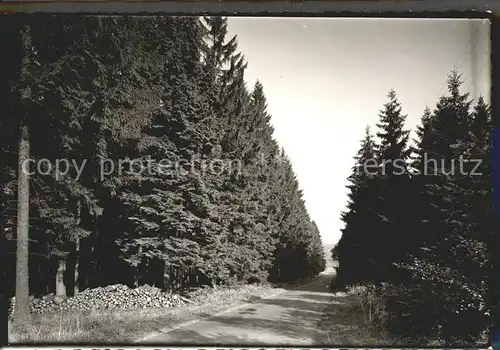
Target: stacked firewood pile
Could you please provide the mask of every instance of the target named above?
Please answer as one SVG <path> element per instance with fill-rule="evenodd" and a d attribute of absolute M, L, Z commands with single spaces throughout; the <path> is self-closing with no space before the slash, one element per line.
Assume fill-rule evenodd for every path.
<path fill-rule="evenodd" d="M 123 285 L 111 285 L 104 287 L 100 287 L 83 291 L 74 297 L 66 298 L 49 294 L 40 298 L 30 297 L 30 309 L 32 313 L 41 313 L 54 311 L 69 310 L 87 311 L 94 309 L 124 309 L 153 308 L 176 307 L 184 303 L 183 298 L 176 294 L 166 293 L 155 287 L 146 285 L 133 289 Z M 9 314 L 12 315 L 15 305 L 15 297 L 10 300 Z"/>

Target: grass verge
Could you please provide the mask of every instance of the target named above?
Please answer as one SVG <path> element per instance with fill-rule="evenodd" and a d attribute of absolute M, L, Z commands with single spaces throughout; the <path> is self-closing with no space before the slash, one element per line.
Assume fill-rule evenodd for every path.
<path fill-rule="evenodd" d="M 408 338 L 400 337 L 390 334 L 385 330 L 386 322 L 389 316 L 386 311 L 381 297 L 376 295 L 372 288 L 360 285 L 346 288 L 346 292 L 339 292 L 335 293 L 330 304 L 325 308 L 319 325 L 322 335 L 321 343 L 325 346 L 360 346 L 367 347 L 382 346 L 443 347 L 450 346 L 450 340 L 445 340 L 433 335 Z M 485 347 L 489 343 L 486 330 L 477 344 L 467 344 L 457 338 L 455 347 Z"/>
<path fill-rule="evenodd" d="M 380 323 L 380 315 L 384 313 L 381 308 L 378 300 L 367 297 L 366 290 L 362 287 L 355 287 L 347 288 L 347 292 L 339 292 L 335 293 L 330 304 L 324 310 L 319 326 L 322 335 L 321 344 L 327 346 L 339 345 L 354 346 L 358 346 L 397 345 L 401 342 L 392 338 L 384 331 L 383 327 Z"/>
<path fill-rule="evenodd" d="M 194 292 L 189 296 L 193 303 L 174 308 L 167 308 L 132 310 L 96 310 L 89 312 L 65 312 L 38 314 L 33 314 L 28 327 L 20 327 L 9 323 L 9 343 L 82 343 L 121 344 L 132 343 L 152 333 L 190 321 L 209 317 L 226 309 L 251 302 L 281 291 L 269 285 L 247 285 L 234 287 L 204 288 Z"/>

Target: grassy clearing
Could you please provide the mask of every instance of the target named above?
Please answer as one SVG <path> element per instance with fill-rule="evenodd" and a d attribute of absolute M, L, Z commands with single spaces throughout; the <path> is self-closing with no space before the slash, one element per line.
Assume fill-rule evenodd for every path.
<path fill-rule="evenodd" d="M 228 308 L 251 302 L 260 298 L 279 292 L 279 290 L 268 285 L 248 285 L 228 288 L 206 288 L 195 291 L 189 297 L 194 303 L 175 308 L 168 308 L 133 310 L 96 310 L 89 312 L 66 312 L 38 314 L 34 314 L 28 327 L 20 327 L 9 323 L 9 343 L 119 343 L 132 343 L 152 333 L 192 320 L 209 317 Z"/>
<path fill-rule="evenodd" d="M 393 339 L 384 331 L 383 324 L 384 311 L 381 303 L 362 286 L 349 287 L 346 292 L 336 292 L 331 302 L 325 309 L 319 327 L 322 333 L 322 342 L 325 346 L 340 345 L 358 346 L 397 345 L 401 344 L 401 340 Z"/>

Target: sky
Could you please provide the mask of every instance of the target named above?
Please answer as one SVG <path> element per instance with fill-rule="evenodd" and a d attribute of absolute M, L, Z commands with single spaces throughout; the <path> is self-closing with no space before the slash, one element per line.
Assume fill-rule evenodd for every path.
<path fill-rule="evenodd" d="M 348 201 L 347 180 L 367 124 L 374 133 L 379 111 L 387 101 L 387 93 L 394 88 L 407 116 L 406 127 L 413 130 L 419 123 L 425 107 L 433 108 L 439 96 L 446 92 L 446 76 L 456 66 L 465 82 L 462 90 L 471 92 L 471 97 L 476 98 L 481 94 L 489 103 L 490 83 L 490 61 L 489 24 L 488 20 L 450 19 L 295 18 L 278 18 L 232 17 L 227 20 L 229 36 L 237 35 L 238 50 L 244 54 L 248 64 L 244 79 L 251 88 L 258 79 L 263 85 L 274 130 L 274 136 L 290 157 L 312 220 L 316 221 L 324 243 L 333 244 L 340 240 L 343 224 L 339 218 Z"/>

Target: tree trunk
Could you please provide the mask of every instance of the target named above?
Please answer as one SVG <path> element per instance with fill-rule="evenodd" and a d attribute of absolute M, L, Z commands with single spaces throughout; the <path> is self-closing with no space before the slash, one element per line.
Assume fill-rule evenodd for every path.
<path fill-rule="evenodd" d="M 75 257 L 74 276 L 74 285 L 73 296 L 76 296 L 79 292 L 79 264 L 80 244 L 80 239 L 78 238 L 76 239 L 75 248 Z"/>
<path fill-rule="evenodd" d="M 16 251 L 16 266 L 15 307 L 14 314 L 15 322 L 21 325 L 26 325 L 30 317 L 29 302 L 29 190 L 29 172 L 27 168 L 30 152 L 30 139 L 27 115 L 30 107 L 29 103 L 31 99 L 31 91 L 28 80 L 29 79 L 28 70 L 30 60 L 29 53 L 32 47 L 31 42 L 31 29 L 29 25 L 26 25 L 22 33 L 23 55 L 21 67 L 21 72 L 20 109 L 18 167 L 18 197 Z"/>
<path fill-rule="evenodd" d="M 77 236 L 75 244 L 75 254 L 74 277 L 73 296 L 76 296 L 79 292 L 79 275 L 80 253 L 80 240 Z M 77 221 L 79 225 L 81 222 L 81 203 L 79 200 L 77 203 Z"/>
<path fill-rule="evenodd" d="M 29 233 L 29 177 L 27 169 L 24 169 L 25 162 L 29 159 L 30 149 L 28 126 L 22 123 L 19 144 L 18 171 L 18 180 L 17 227 L 16 284 L 16 295 L 15 316 L 16 322 L 25 323 L 29 318 L 29 278 L 28 255 Z"/>
<path fill-rule="evenodd" d="M 60 296 L 65 297 L 67 296 L 66 292 L 66 288 L 64 278 L 64 276 L 66 268 L 66 263 L 65 258 L 60 258 L 58 262 L 58 268 L 56 274 L 56 296 Z"/>
<path fill-rule="evenodd" d="M 158 288 L 163 289 L 165 288 L 164 278 L 165 274 L 166 265 L 164 260 L 162 259 L 158 259 L 154 262 L 156 262 L 155 277 L 155 284 Z"/>
<path fill-rule="evenodd" d="M 28 263 L 29 225 L 29 172 L 24 167 L 26 162 L 29 158 L 30 150 L 28 126 L 21 121 L 18 161 L 18 199 L 17 222 L 17 244 L 16 267 L 15 317 L 15 321 L 22 324 L 29 320 L 29 267 Z"/>

